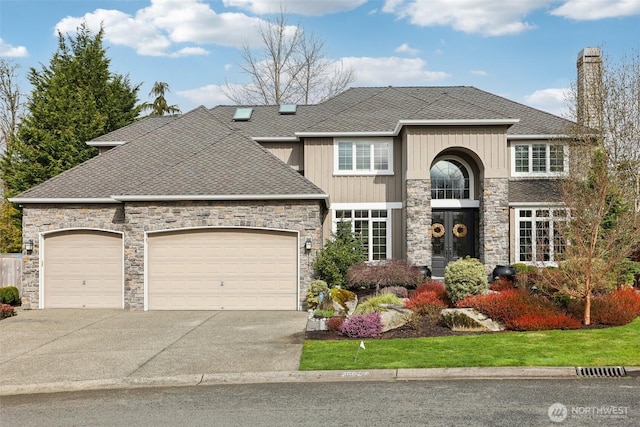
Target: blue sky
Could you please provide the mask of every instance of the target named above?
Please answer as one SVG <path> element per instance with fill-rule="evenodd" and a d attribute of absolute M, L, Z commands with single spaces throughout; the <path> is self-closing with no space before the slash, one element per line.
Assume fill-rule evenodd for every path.
<path fill-rule="evenodd" d="M 133 83 L 142 83 L 139 96 L 144 102 L 154 81 L 163 81 L 170 85 L 169 102 L 178 105 L 184 112 L 201 105 L 230 104 L 219 88 L 227 82 L 242 84 L 248 79 L 239 71 L 242 44 L 255 45 L 259 23 L 265 19 L 274 20 L 283 8 L 291 25 L 297 24 L 325 41 L 325 53 L 328 58 L 352 66 L 356 72 L 355 86 L 375 86 L 470 85 L 560 115 L 566 110 L 565 93 L 575 79 L 575 65 L 578 52 L 586 46 L 600 46 L 612 61 L 640 50 L 640 0 L 261 0 L 121 0 L 117 1 L 71 0 L 0 0 L 0 56 L 21 65 L 20 73 L 25 76 L 29 68 L 47 64 L 57 47 L 56 30 L 73 33 L 83 19 L 95 30 L 103 21 L 105 29 L 105 44 L 112 62 L 112 71 L 128 75 Z M 19 83 L 23 92 L 31 90 L 25 78 Z"/>

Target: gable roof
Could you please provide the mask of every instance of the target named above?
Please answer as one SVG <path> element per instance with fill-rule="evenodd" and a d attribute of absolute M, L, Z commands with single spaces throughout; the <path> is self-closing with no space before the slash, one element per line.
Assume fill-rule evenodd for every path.
<path fill-rule="evenodd" d="M 136 121 L 131 124 L 88 141 L 87 144 L 91 146 L 113 146 L 120 145 L 149 133 L 170 122 L 178 118 L 178 114 L 171 116 L 148 116 L 142 119 Z"/>
<path fill-rule="evenodd" d="M 278 159 L 257 143 L 245 137 L 214 118 L 206 108 L 200 107 L 161 126 L 156 129 L 90 160 L 51 179 L 11 199 L 17 203 L 52 202 L 56 201 L 75 202 L 87 201 L 104 202 L 123 200 L 167 200 L 288 199 L 312 199 L 327 200 L 328 196 L 322 190 Z"/>
<path fill-rule="evenodd" d="M 570 121 L 554 115 L 469 86 L 431 87 L 366 87 L 352 88 L 318 105 L 299 106 L 295 115 L 287 116 L 278 115 L 278 106 L 253 106 L 254 112 L 250 120 L 245 122 L 234 122 L 233 126 L 247 136 L 257 139 L 269 137 L 291 138 L 297 135 L 343 133 L 364 133 L 397 134 L 404 122 L 421 122 L 435 124 L 439 121 L 494 122 L 509 125 L 507 136 L 556 135 L 564 134 L 571 125 Z M 219 106 L 212 109 L 212 113 L 223 122 L 230 123 L 236 106 Z"/>

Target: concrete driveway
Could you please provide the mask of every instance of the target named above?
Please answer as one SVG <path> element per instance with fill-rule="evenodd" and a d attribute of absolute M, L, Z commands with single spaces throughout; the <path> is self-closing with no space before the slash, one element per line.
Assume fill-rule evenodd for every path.
<path fill-rule="evenodd" d="M 17 316 L 0 321 L 0 387 L 112 379 L 134 380 L 143 378 L 168 377 L 191 374 L 296 371 L 299 364 L 307 316 L 307 312 L 277 311 L 174 311 L 132 312 L 116 310 L 20 310 Z"/>

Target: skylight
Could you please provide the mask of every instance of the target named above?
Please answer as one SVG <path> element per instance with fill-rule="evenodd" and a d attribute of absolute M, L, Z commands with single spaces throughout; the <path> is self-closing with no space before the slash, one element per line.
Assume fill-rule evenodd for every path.
<path fill-rule="evenodd" d="M 235 111 L 233 118 L 234 121 L 248 121 L 250 118 L 253 110 L 252 108 L 238 107 Z"/>
<path fill-rule="evenodd" d="M 279 108 L 279 113 L 282 115 L 294 115 L 296 112 L 296 104 L 281 104 Z"/>

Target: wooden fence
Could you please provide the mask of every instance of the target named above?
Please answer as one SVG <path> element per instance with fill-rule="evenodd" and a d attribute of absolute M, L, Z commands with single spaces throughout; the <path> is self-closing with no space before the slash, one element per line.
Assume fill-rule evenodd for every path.
<path fill-rule="evenodd" d="M 20 292 L 22 289 L 22 254 L 0 254 L 0 287 L 11 286 L 16 286 Z"/>

